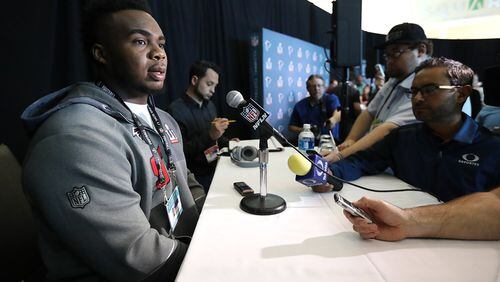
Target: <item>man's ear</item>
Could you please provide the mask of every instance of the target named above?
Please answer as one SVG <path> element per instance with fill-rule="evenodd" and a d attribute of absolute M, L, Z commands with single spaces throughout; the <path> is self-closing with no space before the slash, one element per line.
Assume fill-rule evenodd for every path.
<path fill-rule="evenodd" d="M 418 52 L 418 56 L 420 57 L 427 54 L 427 47 L 424 43 L 420 43 L 417 48 Z"/>
<path fill-rule="evenodd" d="M 191 77 L 191 85 L 194 86 L 195 86 L 199 79 L 198 76 L 194 75 Z"/>
<path fill-rule="evenodd" d="M 93 58 L 98 62 L 102 64 L 107 64 L 106 55 L 104 48 L 101 44 L 95 43 L 94 45 L 93 43 L 91 50 Z"/>
<path fill-rule="evenodd" d="M 465 102 L 468 97 L 472 94 L 473 89 L 471 85 L 466 85 L 457 89 L 457 94 L 458 92 L 457 98 L 457 102 L 459 102 L 461 104 Z"/>

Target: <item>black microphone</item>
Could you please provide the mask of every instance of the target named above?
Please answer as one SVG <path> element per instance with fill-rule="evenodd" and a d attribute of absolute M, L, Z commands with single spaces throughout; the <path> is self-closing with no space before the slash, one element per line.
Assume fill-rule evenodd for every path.
<path fill-rule="evenodd" d="M 231 107 L 239 110 L 241 115 L 244 119 L 247 122 L 251 125 L 253 130 L 256 131 L 261 128 L 265 133 L 276 137 L 281 144 L 289 144 L 289 142 L 282 134 L 266 121 L 270 114 L 262 108 L 257 102 L 250 98 L 248 101 L 245 100 L 240 92 L 236 90 L 232 90 L 226 95 L 226 100 L 227 104 Z"/>
<path fill-rule="evenodd" d="M 267 145 L 268 139 L 272 136 L 276 136 L 280 138 L 279 142 L 289 142 L 265 120 L 270 116 L 260 105 L 253 100 L 245 101 L 241 93 L 235 90 L 231 90 L 227 95 L 226 100 L 229 106 L 239 110 L 241 115 L 252 127 L 254 131 L 259 130 L 260 139 L 259 140 L 259 157 L 260 179 L 260 193 L 248 195 L 243 198 L 240 203 L 240 208 L 244 211 L 252 214 L 267 215 L 280 213 L 286 209 L 286 203 L 284 199 L 279 196 L 273 194 L 267 193 L 267 174 L 268 150 Z"/>

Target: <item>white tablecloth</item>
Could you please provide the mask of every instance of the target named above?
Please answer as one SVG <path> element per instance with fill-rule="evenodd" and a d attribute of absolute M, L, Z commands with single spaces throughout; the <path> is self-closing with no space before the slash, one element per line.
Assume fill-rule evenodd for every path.
<path fill-rule="evenodd" d="M 233 182 L 244 181 L 259 192 L 259 168 L 240 168 L 233 164 L 228 157 L 221 157 L 192 241 L 176 281 L 390 281 L 500 281 L 500 242 L 472 241 L 433 239 L 408 239 L 398 242 L 386 242 L 375 240 L 363 240 L 352 230 L 352 226 L 342 214 L 342 209 L 333 202 L 333 193 L 317 194 L 294 180 L 294 174 L 288 170 L 286 162 L 292 151 L 288 147 L 284 152 L 270 153 L 268 169 L 268 192 L 279 195 L 287 201 L 287 209 L 280 214 L 265 216 L 247 214 L 238 208 L 242 197 L 233 189 Z M 340 194 L 352 201 L 364 196 L 383 199 L 402 207 L 407 207 L 437 203 L 436 198 L 420 192 L 374 193 L 345 184 Z M 398 189 L 411 187 L 395 178 L 387 175 L 360 178 L 355 183 L 378 189 Z"/>

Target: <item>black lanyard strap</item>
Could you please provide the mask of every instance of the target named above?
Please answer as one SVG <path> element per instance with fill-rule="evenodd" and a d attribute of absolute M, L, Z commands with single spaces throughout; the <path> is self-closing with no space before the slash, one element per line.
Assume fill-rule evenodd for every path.
<path fill-rule="evenodd" d="M 175 173 L 176 169 L 175 164 L 172 158 L 171 150 L 165 135 L 165 131 L 160 121 L 159 115 L 154 109 L 154 102 L 152 101 L 152 97 L 148 97 L 148 103 L 147 108 L 152 118 L 156 130 L 160 136 L 162 144 L 164 148 L 167 165 L 167 175 L 164 174 L 161 166 L 163 159 L 158 152 L 153 143 L 145 127 L 134 112 L 133 113 L 120 96 L 115 94 L 101 82 L 95 83 L 107 93 L 119 101 L 131 113 L 134 124 L 138 128 L 141 139 L 148 145 L 153 156 L 158 173 L 158 178 L 156 182 L 156 189 L 163 189 L 170 180 L 169 177 L 169 173 L 172 177 L 174 188 L 177 183 Z M 149 106 L 153 104 L 153 107 Z"/>
<path fill-rule="evenodd" d="M 400 84 L 414 73 L 414 72 L 415 71 L 411 72 L 407 75 L 401 80 L 398 81 L 393 87 L 387 96 L 381 107 L 379 108 L 374 117 L 374 120 L 377 119 L 386 104 L 391 97 L 394 91 Z"/>

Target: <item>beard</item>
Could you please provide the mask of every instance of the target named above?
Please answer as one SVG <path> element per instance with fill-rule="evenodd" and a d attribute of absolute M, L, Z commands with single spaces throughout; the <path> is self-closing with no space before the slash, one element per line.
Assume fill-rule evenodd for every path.
<path fill-rule="evenodd" d="M 155 96 L 164 93 L 165 89 L 165 83 L 163 83 L 162 87 L 158 89 L 154 89 L 150 88 L 145 85 L 139 84 L 134 87 L 137 91 L 142 92 L 146 94 Z"/>
<path fill-rule="evenodd" d="M 453 119 L 457 112 L 455 104 L 456 104 L 454 97 L 450 97 L 440 105 L 434 108 L 427 107 L 421 103 L 417 103 L 412 106 L 414 114 L 417 120 L 424 122 L 442 123 L 446 123 Z"/>
<path fill-rule="evenodd" d="M 210 96 L 204 94 L 200 91 L 198 87 L 195 87 L 194 90 L 195 95 L 201 100 L 208 100 L 206 101 L 210 100 Z"/>
<path fill-rule="evenodd" d="M 403 77 L 406 73 L 402 70 L 394 66 L 392 67 L 387 66 L 386 73 L 389 77 L 394 78 L 398 78 Z"/>
<path fill-rule="evenodd" d="M 125 72 L 120 72 L 116 73 L 117 80 L 114 81 L 119 81 L 123 89 L 128 89 L 135 93 L 141 93 L 145 95 L 156 95 L 164 93 L 165 87 L 165 83 L 163 82 L 161 88 L 156 88 L 152 86 L 148 85 L 148 81 L 144 79 L 139 79 L 131 73 Z"/>

